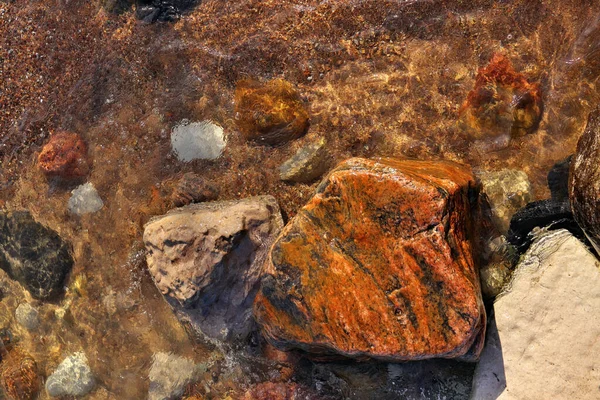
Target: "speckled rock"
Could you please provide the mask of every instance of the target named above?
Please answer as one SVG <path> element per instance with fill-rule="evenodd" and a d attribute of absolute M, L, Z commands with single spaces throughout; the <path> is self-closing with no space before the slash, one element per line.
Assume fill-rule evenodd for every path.
<path fill-rule="evenodd" d="M 153 355 L 152 365 L 149 371 L 149 387 L 148 400 L 168 400 L 180 398 L 184 391 L 185 387 L 196 379 L 198 374 L 198 369 L 192 360 L 176 355 L 168 353 L 158 352 Z"/>
<path fill-rule="evenodd" d="M 79 186 L 72 191 L 72 195 L 68 202 L 68 208 L 71 213 L 78 215 L 83 215 L 93 213 L 99 211 L 104 205 L 104 204 L 93 184 L 89 182 Z"/>
<path fill-rule="evenodd" d="M 83 140 L 78 134 L 70 132 L 59 132 L 52 135 L 47 144 L 43 147 L 41 152 L 38 157 L 38 165 L 43 172 L 49 176 L 56 176 L 67 179 L 80 178 L 86 176 L 90 169 L 90 163 L 87 154 L 87 146 Z"/>
<path fill-rule="evenodd" d="M 486 346 L 476 371 L 471 398 L 475 400 L 500 399 L 597 399 L 600 392 L 600 372 L 597 367 L 600 350 L 600 325 L 592 322 L 600 318 L 600 264 L 582 243 L 564 229 L 542 233 L 522 257 L 508 289 L 496 299 L 494 306 L 495 322 L 497 329 L 492 325 Z"/>
<path fill-rule="evenodd" d="M 17 308 L 15 312 L 15 317 L 18 323 L 22 326 L 29 330 L 35 330 L 39 325 L 39 312 L 33 307 L 28 303 L 21 303 Z"/>
<path fill-rule="evenodd" d="M 10 277 L 18 281 L 35 297 L 41 299 L 48 299 L 59 295 L 62 291 L 64 279 L 71 269 L 74 262 L 70 252 L 70 245 L 63 241 L 56 232 L 35 221 L 29 212 L 21 211 L 17 212 L 0 213 L 0 268 L 7 272 Z"/>
<path fill-rule="evenodd" d="M 534 199 L 532 187 L 527 176 L 523 171 L 504 169 L 504 170 L 489 172 L 483 172 L 476 174 L 482 185 L 482 193 L 486 195 L 490 205 L 492 214 L 491 218 L 494 223 L 500 232 L 504 234 L 508 231 L 511 218 L 515 212 Z"/>
<path fill-rule="evenodd" d="M 96 384 L 94 377 L 88 363 L 87 358 L 84 353 L 78 352 L 66 358 L 48 378 L 45 385 L 46 390 L 50 396 L 54 397 L 69 396 L 84 396 L 93 390 Z"/>
<path fill-rule="evenodd" d="M 174 205 L 178 207 L 194 203 L 196 203 L 215 200 L 219 194 L 217 187 L 213 183 L 194 173 L 185 173 L 179 180 L 174 189 L 171 197 Z"/>
<path fill-rule="evenodd" d="M 281 144 L 304 135 L 309 125 L 308 113 L 298 93 L 290 83 L 281 79 L 275 79 L 265 83 L 249 80 L 245 80 L 238 82 L 235 93 L 235 118 L 238 126 L 244 137 L 248 140 L 262 144 L 273 145 Z"/>
<path fill-rule="evenodd" d="M 172 210 L 165 215 L 153 219 L 145 226 L 144 241 L 146 246 L 148 267 L 157 287 L 172 305 L 181 319 L 188 320 L 199 330 L 212 337 L 223 339 L 244 338 L 252 327 L 251 308 L 262 272 L 262 265 L 270 244 L 283 225 L 278 205 L 272 196 L 260 196 L 236 201 L 229 201 L 194 204 Z"/>
<path fill-rule="evenodd" d="M 9 353 L 7 358 L 3 360 L 0 366 L 2 386 L 9 399 L 20 400 L 30 400 L 35 399 L 40 389 L 41 383 L 37 365 L 34 359 L 28 354 L 20 349 L 15 349 Z"/>
<path fill-rule="evenodd" d="M 574 218 L 583 229 L 597 251 L 600 251 L 600 108 L 589 114 L 586 128 L 578 143 L 576 152 L 572 161 L 569 185 L 569 197 Z"/>
<path fill-rule="evenodd" d="M 471 192 L 474 179 L 467 167 L 451 162 L 427 162 L 385 159 L 380 160 L 350 159 L 337 166 L 317 188 L 317 193 L 284 229 L 272 247 L 266 263 L 266 275 L 255 303 L 255 315 L 267 340 L 282 350 L 296 348 L 317 355 L 328 355 L 396 361 L 432 358 L 477 358 L 481 348 L 485 324 L 485 314 L 470 240 Z"/>
<path fill-rule="evenodd" d="M 286 181 L 302 183 L 309 183 L 321 177 L 329 168 L 329 153 L 327 149 L 325 139 L 321 138 L 315 142 L 301 148 L 289 159 L 282 164 L 279 169 L 281 180 Z"/>
<path fill-rule="evenodd" d="M 223 130 L 223 128 L 209 121 L 195 122 L 183 121 L 173 128 L 171 135 L 171 145 L 175 154 L 180 161 L 189 162 L 197 159 L 208 160 L 213 160 L 219 158 L 226 146 L 226 142 Z"/>
<path fill-rule="evenodd" d="M 516 72 L 508 58 L 504 54 L 496 53 L 492 57 L 488 65 L 479 69 L 474 89 L 470 92 L 460 111 L 462 125 L 475 139 L 504 136 L 508 138 L 520 137 L 537 129 L 542 113 L 543 108 L 541 86 L 537 83 L 530 83 L 524 75 Z"/>

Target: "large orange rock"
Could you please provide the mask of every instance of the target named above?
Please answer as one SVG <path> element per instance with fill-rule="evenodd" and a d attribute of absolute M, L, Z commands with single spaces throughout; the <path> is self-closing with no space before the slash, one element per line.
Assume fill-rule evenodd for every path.
<path fill-rule="evenodd" d="M 266 262 L 265 277 L 254 305 L 254 312 L 266 339 L 279 349 L 300 349 L 318 356 L 338 355 L 355 358 L 370 358 L 388 361 L 414 360 L 439 357 L 472 360 L 477 358 L 481 350 L 486 318 L 470 241 L 471 227 L 471 209 L 469 197 L 473 194 L 473 176 L 468 168 L 452 162 L 427 162 L 385 159 L 375 161 L 355 158 L 343 162 L 321 183 L 316 194 L 284 229 L 274 244 Z"/>

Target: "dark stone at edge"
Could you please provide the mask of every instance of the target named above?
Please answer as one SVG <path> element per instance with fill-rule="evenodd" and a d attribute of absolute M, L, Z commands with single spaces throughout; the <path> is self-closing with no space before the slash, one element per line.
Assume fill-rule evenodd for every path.
<path fill-rule="evenodd" d="M 53 298 L 62 293 L 63 284 L 74 263 L 71 253 L 70 245 L 61 239 L 57 232 L 35 221 L 29 212 L 21 211 L 17 212 L 0 213 L 0 267 L 12 278 L 18 281 L 30 292 L 33 297 L 44 300 Z"/>

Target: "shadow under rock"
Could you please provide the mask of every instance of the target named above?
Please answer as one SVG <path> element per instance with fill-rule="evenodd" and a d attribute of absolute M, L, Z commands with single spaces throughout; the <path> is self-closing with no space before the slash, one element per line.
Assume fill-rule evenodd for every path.
<path fill-rule="evenodd" d="M 470 399 L 475 400 L 495 400 L 503 393 L 506 388 L 506 380 L 501 341 L 499 335 L 495 319 L 495 315 L 491 311 L 488 323 L 486 340 L 485 345 L 475 371 Z"/>

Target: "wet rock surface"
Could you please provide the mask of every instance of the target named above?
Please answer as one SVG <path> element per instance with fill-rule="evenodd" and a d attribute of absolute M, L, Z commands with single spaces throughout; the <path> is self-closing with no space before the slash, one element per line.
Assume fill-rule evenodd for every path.
<path fill-rule="evenodd" d="M 72 396 L 80 397 L 85 395 L 92 391 L 96 384 L 94 377 L 88 363 L 87 358 L 84 353 L 80 352 L 67 357 L 48 378 L 45 384 L 45 388 L 49 395 L 53 397 Z"/>
<path fill-rule="evenodd" d="M 148 400 L 157 400 L 172 399 L 180 397 L 183 393 L 186 386 L 191 383 L 197 378 L 198 370 L 194 362 L 187 358 L 173 354 L 161 352 L 154 354 L 152 364 L 150 368 L 148 376 L 149 380 L 149 385 Z"/>
<path fill-rule="evenodd" d="M 600 125 L 600 108 L 589 114 L 586 127 L 578 143 L 576 152 L 572 161 L 569 185 L 569 197 L 575 219 L 595 247 L 596 251 L 600 251 Z"/>
<path fill-rule="evenodd" d="M 495 326 L 491 325 L 487 343 L 478 365 L 473 385 L 472 399 L 497 399 L 553 398 L 593 399 L 598 397 L 597 355 L 600 350 L 597 338 L 600 334 L 598 324 L 591 324 L 600 309 L 600 296 L 597 289 L 600 284 L 600 264 L 582 243 L 565 230 L 542 232 L 523 256 L 515 272 L 509 288 L 494 303 Z"/>
<path fill-rule="evenodd" d="M 508 231 L 511 218 L 516 211 L 523 207 L 534 199 L 532 187 L 526 174 L 522 171 L 505 169 L 500 171 L 484 172 L 477 174 L 482 186 L 481 191 L 487 198 L 490 204 L 492 220 L 500 232 L 504 234 Z"/>
<path fill-rule="evenodd" d="M 9 399 L 24 400 L 31 400 L 35 399 L 40 389 L 41 383 L 41 379 L 36 361 L 28 354 L 20 349 L 15 349 L 9 353 L 0 366 L 1 379 L 2 383 L 2 387 Z"/>
<path fill-rule="evenodd" d="M 504 136 L 508 139 L 520 137 L 532 132 L 538 127 L 541 118 L 543 105 L 541 88 L 539 84 L 529 82 L 523 74 L 516 72 L 508 58 L 503 54 L 495 53 L 487 66 L 480 68 L 477 75 L 474 89 L 469 93 L 466 101 L 461 108 L 461 117 L 465 128 L 471 132 L 472 136 L 479 139 L 487 136 L 496 137 Z"/>
<path fill-rule="evenodd" d="M 238 82 L 235 93 L 235 117 L 237 125 L 245 138 L 260 144 L 275 145 L 281 144 L 304 135 L 309 125 L 309 116 L 300 96 L 292 84 L 282 79 L 275 79 L 265 83 L 249 80 L 245 80 Z"/>
<path fill-rule="evenodd" d="M 177 208 L 188 204 L 216 200 L 219 194 L 217 187 L 214 183 L 194 173 L 186 173 L 177 181 L 171 197 L 173 203 Z"/>
<path fill-rule="evenodd" d="M 225 148 L 226 144 L 223 128 L 209 121 L 194 122 L 184 121 L 174 127 L 171 136 L 171 145 L 175 154 L 180 161 L 189 162 L 197 159 L 208 160 L 214 160 L 220 157 Z"/>
<path fill-rule="evenodd" d="M 272 241 L 283 225 L 278 204 L 272 196 L 260 196 L 236 201 L 213 202 L 190 205 L 170 211 L 166 215 L 154 218 L 145 226 L 144 241 L 146 246 L 148 267 L 157 287 L 176 309 L 181 318 L 190 320 L 194 326 L 209 336 L 224 339 L 244 338 L 249 332 L 252 324 L 251 307 L 262 272 L 262 264 Z"/>
<path fill-rule="evenodd" d="M 8 273 L 10 277 L 18 281 L 35 297 L 41 299 L 49 299 L 58 296 L 61 292 L 65 278 L 70 271 L 74 262 L 70 252 L 70 245 L 63 241 L 56 232 L 35 221 L 29 212 L 23 211 L 0 213 L 0 267 Z"/>
<path fill-rule="evenodd" d="M 315 196 L 286 227 L 273 245 L 266 264 L 266 275 L 255 303 L 255 315 L 266 338 L 274 345 L 283 349 L 297 348 L 315 355 L 335 355 L 354 358 L 372 358 L 390 361 L 412 360 L 436 357 L 476 359 L 481 349 L 485 318 L 477 273 L 469 240 L 471 207 L 469 197 L 474 178 L 466 167 L 450 162 L 427 162 L 385 159 L 380 160 L 350 159 L 337 166 L 320 185 Z"/>
<path fill-rule="evenodd" d="M 43 147 L 41 152 L 38 157 L 38 165 L 43 172 L 50 177 L 59 177 L 65 179 L 74 179 L 81 178 L 87 175 L 90 169 L 90 164 L 87 153 L 87 145 L 78 134 L 70 132 L 59 132 L 52 135 L 47 144 Z"/>
<path fill-rule="evenodd" d="M 17 308 L 15 313 L 15 317 L 18 323 L 22 326 L 29 330 L 35 330 L 39 325 L 39 311 L 27 303 L 21 303 Z"/>
<path fill-rule="evenodd" d="M 69 199 L 68 204 L 68 208 L 70 212 L 79 216 L 97 212 L 105 205 L 102 200 L 93 184 L 89 182 L 79 186 L 72 191 L 72 195 Z"/>
<path fill-rule="evenodd" d="M 147 23 L 160 22 L 173 22 L 178 20 L 184 12 L 188 11 L 200 2 L 199 0 L 137 0 L 136 3 L 137 6 L 136 13 L 137 18 Z"/>
<path fill-rule="evenodd" d="M 552 200 L 559 202 L 569 202 L 569 175 L 573 157 L 572 155 L 556 163 L 549 172 L 547 178 L 548 186 L 550 190 Z"/>
<path fill-rule="evenodd" d="M 327 142 L 322 138 L 312 143 L 307 145 L 299 149 L 292 157 L 287 160 L 280 166 L 279 171 L 281 180 L 286 181 L 302 183 L 310 183 L 322 176 L 328 170 L 330 161 L 330 155 L 327 149 Z"/>

